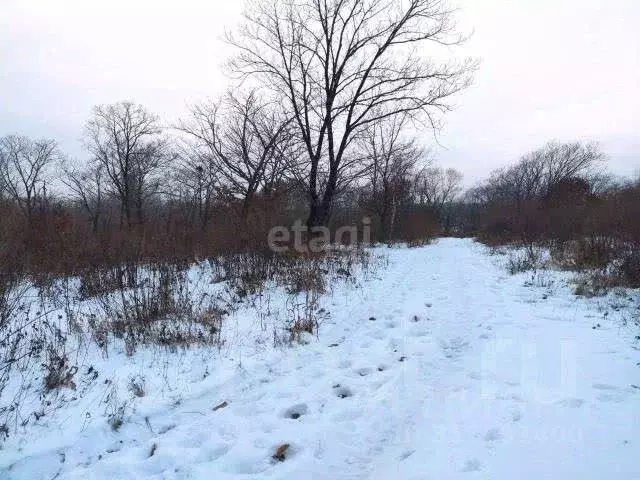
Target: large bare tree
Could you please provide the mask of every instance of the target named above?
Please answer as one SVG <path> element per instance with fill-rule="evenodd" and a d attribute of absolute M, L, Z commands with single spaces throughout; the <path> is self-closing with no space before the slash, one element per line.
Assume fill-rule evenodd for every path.
<path fill-rule="evenodd" d="M 167 139 L 162 135 L 162 130 L 158 117 L 152 114 L 142 106 L 129 102 L 121 102 L 116 104 L 95 106 L 93 113 L 93 118 L 86 124 L 85 142 L 89 151 L 93 156 L 93 162 L 102 167 L 106 180 L 105 185 L 110 194 L 114 195 L 120 202 L 120 223 L 130 226 L 136 221 L 143 222 L 143 206 L 145 199 L 156 192 L 159 186 L 159 174 L 170 158 Z"/>
<path fill-rule="evenodd" d="M 61 159 L 61 155 L 55 141 L 47 139 L 35 140 L 25 136 L 11 135 L 0 138 L 0 189 L 2 194 L 14 200 L 28 220 L 31 221 L 33 213 L 39 201 L 46 197 L 46 187 L 47 169 L 55 162 Z"/>
<path fill-rule="evenodd" d="M 457 45 L 465 39 L 456 32 L 452 11 L 443 0 L 257 0 L 251 3 L 244 16 L 244 22 L 237 34 L 228 36 L 229 42 L 237 48 L 238 54 L 230 63 L 231 70 L 247 76 L 257 76 L 289 108 L 309 160 L 308 191 L 310 212 L 308 226 L 326 225 L 330 216 L 332 203 L 340 181 L 341 166 L 357 136 L 366 127 L 386 118 L 401 114 L 423 119 L 431 127 L 438 127 L 439 114 L 450 108 L 450 97 L 469 85 L 475 62 L 468 60 L 460 62 L 436 61 L 424 55 L 430 46 Z M 327 180 L 321 180 L 324 171 Z"/>

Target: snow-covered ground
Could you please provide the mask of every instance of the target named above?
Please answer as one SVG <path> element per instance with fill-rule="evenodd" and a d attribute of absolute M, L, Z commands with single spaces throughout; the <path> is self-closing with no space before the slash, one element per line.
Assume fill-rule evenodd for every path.
<path fill-rule="evenodd" d="M 96 402 L 95 415 L 105 400 L 93 388 L 79 406 L 72 401 L 49 419 L 7 442 L 0 454 L 0 478 L 5 479 L 342 479 L 629 479 L 640 478 L 640 355 L 637 326 L 630 321 L 638 304 L 637 292 L 589 300 L 573 297 L 566 273 L 554 272 L 509 276 L 503 267 L 504 257 L 489 256 L 486 249 L 470 240 L 444 239 L 423 248 L 379 249 L 390 261 L 371 279 L 355 284 L 345 283 L 320 300 L 329 314 L 309 344 L 274 348 L 267 342 L 259 348 L 230 348 L 214 352 L 203 350 L 164 354 L 139 352 L 132 357 L 114 354 L 106 361 L 126 378 L 135 372 L 148 379 L 144 397 L 130 397 L 123 425 L 115 432 L 103 418 L 88 418 L 87 401 Z M 281 444 L 290 444 L 282 462 L 271 458 Z"/>

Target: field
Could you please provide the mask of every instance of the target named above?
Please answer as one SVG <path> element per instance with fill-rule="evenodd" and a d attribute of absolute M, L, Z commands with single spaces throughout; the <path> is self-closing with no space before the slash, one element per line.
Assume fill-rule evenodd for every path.
<path fill-rule="evenodd" d="M 571 273 L 540 269 L 510 276 L 507 257 L 469 239 L 441 239 L 419 248 L 372 247 L 366 266 L 353 267 L 349 274 L 327 272 L 326 287 L 312 299 L 314 326 L 307 332 L 293 321 L 310 318 L 308 294 L 293 294 L 277 284 L 267 284 L 261 292 L 248 295 L 240 305 L 222 319 L 217 342 L 185 349 L 142 345 L 128 352 L 124 341 L 113 340 L 107 354 L 90 341 L 72 363 L 79 365 L 72 388 L 62 386 L 46 393 L 34 386 L 21 400 L 30 405 L 43 400 L 56 407 L 41 418 L 11 432 L 0 449 L 0 479 L 268 479 L 312 478 L 316 479 L 541 478 L 640 478 L 638 461 L 640 381 L 637 317 L 638 291 L 618 289 L 596 298 L 576 297 Z M 224 284 L 199 281 L 196 267 L 190 268 L 198 294 L 222 289 Z"/>

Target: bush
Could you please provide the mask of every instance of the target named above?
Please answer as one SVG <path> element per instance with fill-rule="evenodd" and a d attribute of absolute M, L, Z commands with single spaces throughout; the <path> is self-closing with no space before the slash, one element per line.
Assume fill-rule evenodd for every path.
<path fill-rule="evenodd" d="M 137 270 L 135 266 L 127 266 L 118 265 L 110 267 L 84 270 L 80 276 L 80 280 L 79 295 L 83 298 L 90 298 L 116 291 L 122 288 L 133 287 L 136 283 L 136 274 Z"/>
<path fill-rule="evenodd" d="M 617 270 L 617 274 L 624 284 L 632 288 L 640 288 L 640 251 L 636 250 L 625 255 L 620 265 Z"/>
<path fill-rule="evenodd" d="M 326 286 L 325 275 L 327 271 L 322 269 L 318 262 L 313 260 L 305 262 L 296 262 L 292 264 L 291 268 L 285 271 L 285 279 L 284 281 L 287 285 L 287 289 L 289 293 L 294 294 L 305 292 L 311 292 L 324 293 Z"/>
<path fill-rule="evenodd" d="M 89 323 L 93 337 L 101 348 L 106 349 L 111 335 L 124 341 L 127 354 L 132 355 L 140 345 L 157 345 L 171 347 L 197 345 L 215 345 L 219 343 L 222 318 L 229 311 L 215 304 L 215 299 L 206 303 L 204 298 L 199 303 L 195 300 L 185 273 L 180 266 L 160 264 L 156 265 L 135 267 L 137 283 L 130 288 L 123 286 L 119 287 L 118 291 L 103 295 L 100 299 L 102 313 L 91 318 Z"/>
<path fill-rule="evenodd" d="M 145 388 L 145 378 L 139 375 L 137 375 L 130 378 L 128 388 L 133 395 L 137 397 L 144 397 L 146 393 Z"/>
<path fill-rule="evenodd" d="M 75 390 L 76 386 L 74 381 L 74 377 L 78 370 L 78 366 L 70 366 L 68 358 L 66 354 L 57 352 L 53 347 L 48 348 L 48 359 L 47 363 L 43 365 L 47 371 L 44 381 L 45 392 L 49 392 L 61 388 L 69 388 Z"/>
<path fill-rule="evenodd" d="M 542 254 L 540 249 L 533 245 L 528 245 L 527 247 L 515 251 L 510 254 L 507 263 L 507 270 L 513 275 L 531 270 L 535 270 L 541 266 L 541 262 Z"/>
<path fill-rule="evenodd" d="M 572 270 L 603 269 L 613 261 L 619 254 L 619 247 L 614 239 L 607 237 L 592 237 L 588 238 L 582 238 L 574 241 L 560 242 L 554 242 L 550 250 L 551 256 L 554 262 L 563 269 Z"/>

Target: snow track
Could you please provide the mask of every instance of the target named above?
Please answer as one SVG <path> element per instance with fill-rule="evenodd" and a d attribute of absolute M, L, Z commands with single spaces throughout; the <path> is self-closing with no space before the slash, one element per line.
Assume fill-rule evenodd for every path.
<path fill-rule="evenodd" d="M 317 479 L 572 479 L 640 479 L 640 352 L 633 340 L 635 326 L 621 327 L 615 315 L 604 316 L 603 301 L 573 298 L 560 273 L 547 273 L 544 287 L 524 285 L 531 275 L 509 276 L 482 247 L 468 240 L 445 239 L 421 249 L 384 249 L 391 263 L 375 279 L 324 299 L 331 318 L 321 327 L 319 339 L 298 348 L 263 352 L 242 360 L 217 359 L 209 365 L 210 375 L 181 393 L 180 402 L 147 398 L 116 433 L 103 423 L 92 425 L 70 441 L 52 445 L 13 461 L 19 454 L 0 450 L 0 478 L 5 479 Z M 291 444 L 283 462 L 271 458 L 279 444 Z"/>

